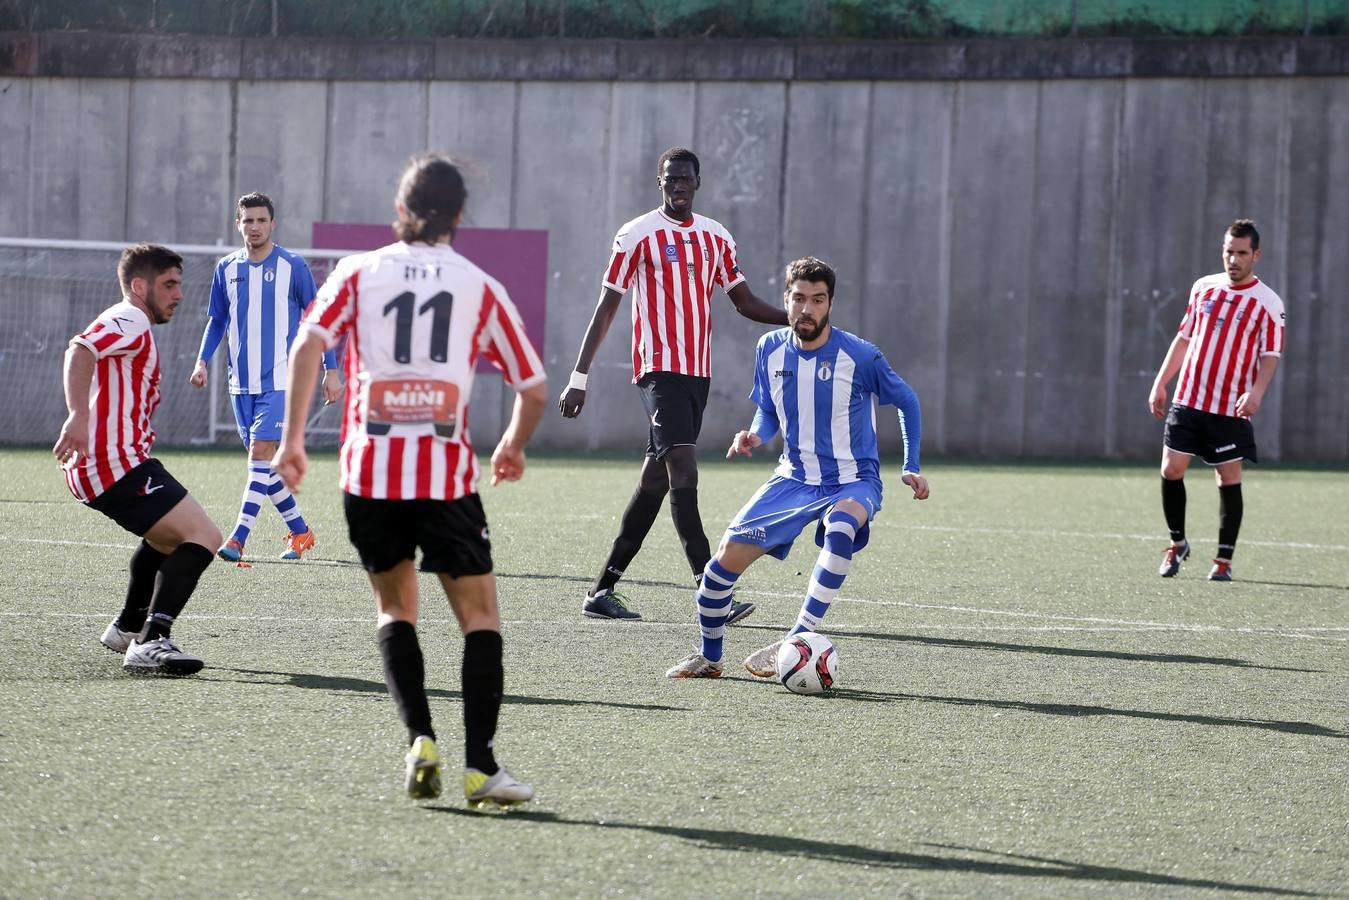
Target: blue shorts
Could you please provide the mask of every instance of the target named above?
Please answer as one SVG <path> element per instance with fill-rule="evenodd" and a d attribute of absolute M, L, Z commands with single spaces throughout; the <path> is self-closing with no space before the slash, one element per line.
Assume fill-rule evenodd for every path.
<path fill-rule="evenodd" d="M 285 391 L 271 391 L 257 394 L 232 394 L 231 398 L 240 437 L 247 447 L 254 441 L 280 441 L 285 413 Z"/>
<path fill-rule="evenodd" d="M 775 475 L 758 490 L 735 516 L 725 532 L 724 540 L 764 547 L 767 553 L 781 560 L 786 558 L 793 543 L 804 527 L 813 521 L 817 523 L 815 543 L 822 548 L 824 536 L 824 516 L 842 499 L 854 499 L 868 511 L 868 520 L 856 535 L 854 550 L 861 550 L 869 541 L 869 524 L 882 508 L 882 488 L 879 481 L 870 479 L 830 487 L 805 484 L 796 480 Z"/>

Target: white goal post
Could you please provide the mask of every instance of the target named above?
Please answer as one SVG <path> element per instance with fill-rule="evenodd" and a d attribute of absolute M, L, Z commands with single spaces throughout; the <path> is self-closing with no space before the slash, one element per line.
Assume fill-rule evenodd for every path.
<path fill-rule="evenodd" d="M 0 386 L 0 444 L 51 445 L 66 417 L 62 381 L 63 357 L 69 338 L 84 329 L 99 312 L 121 299 L 115 268 L 122 250 L 130 244 L 116 242 L 0 237 Z M 235 248 L 225 245 L 188 245 L 164 242 L 184 258 L 183 301 L 171 322 L 154 330 L 161 354 L 161 405 L 153 420 L 160 444 L 238 445 L 239 440 L 226 385 L 227 349 L 222 345 L 213 356 L 209 388 L 201 391 L 188 383 L 201 341 L 215 262 Z M 309 431 L 317 445 L 335 445 L 340 425 L 340 405 L 314 404 Z M 337 259 L 356 251 L 303 248 L 295 251 L 307 260 L 320 286 Z"/>

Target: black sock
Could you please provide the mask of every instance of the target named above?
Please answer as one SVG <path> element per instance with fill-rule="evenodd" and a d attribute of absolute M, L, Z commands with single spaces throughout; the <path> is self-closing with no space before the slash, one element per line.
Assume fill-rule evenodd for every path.
<path fill-rule="evenodd" d="M 1186 492 L 1183 479 L 1169 480 L 1162 477 L 1162 498 L 1164 515 L 1172 542 L 1176 544 L 1185 543 Z"/>
<path fill-rule="evenodd" d="M 424 735 L 435 739 L 424 683 L 424 662 L 415 627 L 411 622 L 395 620 L 379 627 L 377 637 L 384 668 L 386 686 L 407 729 L 409 746 L 419 736 Z"/>
<path fill-rule="evenodd" d="M 1219 486 L 1220 500 L 1219 513 L 1218 558 L 1231 561 L 1241 524 L 1244 510 L 1244 505 L 1241 483 Z"/>
<path fill-rule="evenodd" d="M 609 556 L 592 589 L 592 594 L 611 589 L 617 584 L 627 567 L 638 552 L 656 519 L 664 499 L 664 493 L 653 493 L 644 491 L 639 487 L 632 496 L 621 520 L 620 531 L 614 542 Z"/>
<path fill-rule="evenodd" d="M 710 550 L 699 512 L 696 486 L 670 490 L 671 512 L 675 527 L 685 551 L 686 558 L 695 576 L 700 575 L 710 559 Z"/>
<path fill-rule="evenodd" d="M 465 635 L 461 676 L 465 730 L 466 767 L 477 769 L 490 776 L 495 774 L 499 768 L 492 752 L 503 691 L 504 677 L 502 659 L 502 639 L 497 631 L 479 630 Z"/>
<path fill-rule="evenodd" d="M 131 557 L 129 567 L 130 579 L 123 608 L 116 621 L 116 627 L 123 631 L 139 633 L 144 627 L 154 590 L 157 575 L 161 565 L 168 557 L 143 540 Z"/>
<path fill-rule="evenodd" d="M 200 577 L 214 558 L 214 552 L 198 544 L 183 542 L 160 563 L 146 621 L 138 640 L 143 642 L 169 636 L 173 622 L 181 613 L 196 587 Z"/>

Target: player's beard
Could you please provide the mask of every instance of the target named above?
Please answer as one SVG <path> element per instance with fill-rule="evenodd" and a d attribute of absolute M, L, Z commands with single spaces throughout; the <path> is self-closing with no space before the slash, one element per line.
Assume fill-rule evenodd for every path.
<path fill-rule="evenodd" d="M 176 308 L 171 302 L 161 301 L 153 289 L 146 299 L 146 305 L 150 313 L 152 324 L 164 324 L 169 322 Z"/>
<path fill-rule="evenodd" d="M 797 338 L 804 342 L 810 342 L 816 340 L 823 332 L 830 322 L 827 313 L 817 322 L 807 323 L 804 317 L 799 317 L 792 325 L 793 331 Z"/>

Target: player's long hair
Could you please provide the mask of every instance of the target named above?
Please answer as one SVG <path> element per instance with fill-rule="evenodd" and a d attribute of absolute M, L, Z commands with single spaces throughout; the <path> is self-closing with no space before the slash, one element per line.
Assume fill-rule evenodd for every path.
<path fill-rule="evenodd" d="M 413 158 L 400 179 L 396 199 L 404 208 L 394 226 L 395 233 L 400 241 L 433 243 L 447 236 L 453 239 L 456 222 L 467 199 L 467 192 L 460 170 L 447 157 L 437 154 L 428 154 Z"/>

